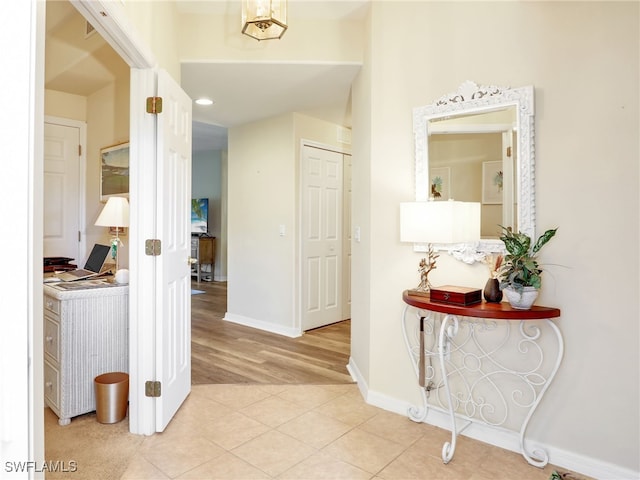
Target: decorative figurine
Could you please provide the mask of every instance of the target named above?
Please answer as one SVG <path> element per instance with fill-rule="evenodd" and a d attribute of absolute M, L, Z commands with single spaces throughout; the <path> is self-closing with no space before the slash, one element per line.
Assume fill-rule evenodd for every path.
<path fill-rule="evenodd" d="M 430 291 L 431 287 L 428 277 L 429 272 L 436 268 L 436 259 L 440 256 L 435 253 L 431 244 L 428 244 L 427 258 L 422 258 L 419 265 L 420 283 L 411 293 L 422 295 L 426 294 Z"/>

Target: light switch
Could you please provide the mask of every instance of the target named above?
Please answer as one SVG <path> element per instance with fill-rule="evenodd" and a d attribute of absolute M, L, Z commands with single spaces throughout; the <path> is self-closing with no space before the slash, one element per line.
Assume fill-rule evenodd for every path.
<path fill-rule="evenodd" d="M 361 230 L 359 226 L 356 226 L 354 230 L 354 237 L 355 241 L 359 243 L 361 239 Z"/>
<path fill-rule="evenodd" d="M 285 225 L 280 225 L 279 228 L 279 235 L 284 238 L 286 231 Z"/>

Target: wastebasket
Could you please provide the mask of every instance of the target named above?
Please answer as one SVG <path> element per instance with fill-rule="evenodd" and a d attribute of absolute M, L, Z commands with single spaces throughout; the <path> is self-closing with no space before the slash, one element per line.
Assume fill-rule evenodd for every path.
<path fill-rule="evenodd" d="M 120 422 L 126 417 L 128 402 L 129 374 L 121 372 L 112 372 L 100 375 L 96 377 L 94 383 L 95 387 L 96 407 L 97 420 L 99 423 L 108 424 Z"/>

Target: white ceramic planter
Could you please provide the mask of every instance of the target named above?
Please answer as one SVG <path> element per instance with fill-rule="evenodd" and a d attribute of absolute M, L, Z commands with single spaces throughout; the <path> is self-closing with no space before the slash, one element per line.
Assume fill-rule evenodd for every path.
<path fill-rule="evenodd" d="M 531 308 L 539 293 L 538 289 L 534 287 L 524 287 L 521 293 L 511 287 L 507 287 L 502 290 L 512 308 L 526 310 Z"/>

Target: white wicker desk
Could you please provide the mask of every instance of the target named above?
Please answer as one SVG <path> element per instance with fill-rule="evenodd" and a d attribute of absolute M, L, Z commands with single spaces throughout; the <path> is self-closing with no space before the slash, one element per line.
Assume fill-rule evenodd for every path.
<path fill-rule="evenodd" d="M 95 410 L 94 378 L 102 373 L 115 372 L 128 372 L 128 286 L 118 286 L 96 280 L 69 284 L 44 284 L 44 379 L 45 403 L 59 416 L 59 425 L 68 425 L 73 417 Z"/>

